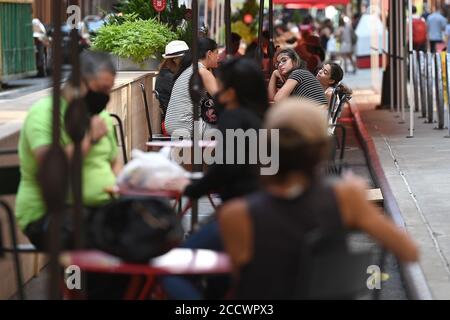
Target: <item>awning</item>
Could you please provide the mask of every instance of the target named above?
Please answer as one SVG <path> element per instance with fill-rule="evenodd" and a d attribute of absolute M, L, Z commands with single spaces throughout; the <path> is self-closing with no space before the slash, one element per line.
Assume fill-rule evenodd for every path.
<path fill-rule="evenodd" d="M 346 5 L 350 3 L 350 0 L 274 0 L 274 4 L 282 4 L 289 5 L 290 8 L 310 8 L 314 7 L 319 8 L 324 8 L 331 5 Z"/>

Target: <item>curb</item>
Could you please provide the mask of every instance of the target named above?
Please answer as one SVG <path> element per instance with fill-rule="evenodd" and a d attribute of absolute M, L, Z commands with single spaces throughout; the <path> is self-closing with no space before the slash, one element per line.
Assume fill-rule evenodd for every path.
<path fill-rule="evenodd" d="M 384 172 L 374 143 L 372 138 L 369 134 L 361 117 L 358 109 L 354 103 L 350 103 L 350 112 L 353 118 L 353 125 L 367 158 L 369 169 L 375 182 L 380 188 L 383 194 L 385 211 L 391 216 L 397 226 L 405 229 L 405 224 L 399 207 L 393 194 Z M 429 288 L 422 270 L 418 263 L 411 263 L 407 264 L 399 262 L 400 267 L 400 271 L 404 280 L 408 296 L 414 300 L 433 300 L 433 296 Z"/>

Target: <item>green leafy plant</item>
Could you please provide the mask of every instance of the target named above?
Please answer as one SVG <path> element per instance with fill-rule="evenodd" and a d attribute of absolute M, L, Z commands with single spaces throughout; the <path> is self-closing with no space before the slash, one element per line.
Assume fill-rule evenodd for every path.
<path fill-rule="evenodd" d="M 154 18 L 159 19 L 160 22 L 168 24 L 175 32 L 184 19 L 189 20 L 186 16 L 190 16 L 190 10 L 186 8 L 185 4 L 179 6 L 178 0 L 168 0 L 167 3 L 166 9 L 160 13 L 153 9 L 152 1 L 148 0 L 121 0 L 116 6 L 116 10 L 124 14 L 136 14 L 138 18 L 145 20 L 152 19 Z"/>
<path fill-rule="evenodd" d="M 193 35 L 193 28 L 192 21 L 184 21 L 177 29 L 178 39 L 181 40 L 185 41 L 188 45 L 190 47 L 192 47 Z"/>
<path fill-rule="evenodd" d="M 232 22 L 231 28 L 232 32 L 234 32 L 241 36 L 242 40 L 243 40 L 248 44 L 252 43 L 256 38 L 256 35 L 252 32 L 251 28 L 242 21 L 241 22 L 240 20 L 233 23 Z"/>
<path fill-rule="evenodd" d="M 93 45 L 94 50 L 98 50 L 110 52 L 122 58 L 128 58 L 137 63 L 141 63 L 150 58 L 157 58 L 164 49 L 167 43 L 178 38 L 177 34 L 166 24 L 162 24 L 155 19 L 144 20 L 140 19 L 135 15 L 125 15 L 121 24 L 115 23 L 111 23 L 99 29 L 97 35 L 94 40 Z"/>
<path fill-rule="evenodd" d="M 253 21 L 247 25 L 248 29 L 249 30 L 245 30 L 245 34 L 249 31 L 251 35 L 246 34 L 245 37 L 249 39 L 251 37 L 256 37 L 258 28 L 259 5 L 259 1 L 253 0 L 246 0 L 241 9 L 237 10 L 232 17 L 232 22 L 236 23 L 237 22 L 242 22 L 244 25 L 244 19 L 245 15 L 249 14 L 253 17 Z M 242 30 L 242 26 L 237 26 Z M 243 37 L 245 36 L 237 32 Z"/>

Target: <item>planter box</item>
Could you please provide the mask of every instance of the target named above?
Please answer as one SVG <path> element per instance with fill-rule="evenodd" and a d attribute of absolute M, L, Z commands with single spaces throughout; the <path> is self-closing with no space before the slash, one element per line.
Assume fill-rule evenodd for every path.
<path fill-rule="evenodd" d="M 113 55 L 112 54 L 112 58 L 116 67 L 117 71 L 151 71 L 158 70 L 159 68 L 160 60 L 156 59 L 149 59 L 145 61 L 141 64 L 134 63 L 131 59 L 121 58 L 117 56 Z"/>

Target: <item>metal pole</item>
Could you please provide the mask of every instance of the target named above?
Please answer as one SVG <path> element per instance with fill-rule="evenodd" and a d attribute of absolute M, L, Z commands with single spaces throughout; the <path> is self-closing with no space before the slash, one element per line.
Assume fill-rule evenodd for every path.
<path fill-rule="evenodd" d="M 270 61 L 269 66 L 269 75 L 272 75 L 273 69 L 273 60 L 275 52 L 274 38 L 273 19 L 273 0 L 269 0 L 269 53 L 268 51 Z"/>
<path fill-rule="evenodd" d="M 400 32 L 400 73 L 400 101 L 401 119 L 400 123 L 405 123 L 405 115 L 406 93 L 406 89 L 405 91 L 406 83 L 406 67 L 407 61 L 405 53 L 405 15 L 406 17 L 405 10 L 405 5 L 403 1 L 399 2 L 400 14 L 399 20 Z"/>
<path fill-rule="evenodd" d="M 450 138 L 450 80 L 450 53 L 447 53 L 446 56 L 446 66 L 447 84 L 447 96 L 449 97 L 449 101 L 447 103 L 447 114 L 448 130 L 448 134 L 446 137 L 446 138 Z"/>
<path fill-rule="evenodd" d="M 410 95 L 409 95 L 411 103 L 410 104 L 410 132 L 409 137 L 414 137 L 414 109 L 416 108 L 415 104 L 413 109 L 413 103 L 412 103 L 414 92 L 414 83 L 413 76 L 414 78 L 413 69 L 413 65 L 414 61 L 413 56 L 413 27 L 412 4 L 412 0 L 408 0 L 409 22 L 409 47 L 410 55 L 409 53 L 410 61 L 409 69 L 410 81 L 410 86 L 409 84 L 410 91 Z"/>
<path fill-rule="evenodd" d="M 201 96 L 201 92 L 204 85 L 199 73 L 198 66 L 199 53 L 198 52 L 198 38 L 197 34 L 198 30 L 198 0 L 193 0 L 192 3 L 193 25 L 193 32 L 194 32 L 192 45 L 193 63 L 193 74 L 190 83 L 190 95 L 193 106 L 193 129 L 191 135 L 192 146 L 191 151 L 192 168 L 193 172 L 200 172 L 202 169 L 202 163 L 198 163 L 196 160 L 196 155 L 201 153 L 199 142 L 196 138 L 198 135 L 197 125 L 199 122 L 200 116 L 200 112 L 199 108 Z M 191 226 L 191 231 L 195 230 L 198 220 L 198 202 L 196 199 L 192 199 Z"/>
<path fill-rule="evenodd" d="M 60 145 L 61 129 L 60 102 L 61 92 L 60 88 L 61 76 L 62 54 L 61 45 L 62 41 L 61 28 L 61 17 L 62 9 L 60 0 L 52 0 L 52 20 L 55 31 L 53 36 L 52 49 L 54 59 L 53 74 L 53 97 L 52 101 L 53 105 L 52 114 L 52 144 L 43 161 L 39 168 L 38 177 L 42 191 L 42 195 L 47 208 L 50 221 L 48 239 L 48 245 L 50 253 L 50 273 L 48 289 L 49 293 L 49 299 L 55 300 L 61 298 L 60 289 L 60 280 L 59 254 L 61 247 L 61 239 L 60 235 L 61 223 L 61 215 L 63 210 L 67 192 L 67 184 L 68 162 L 64 150 Z"/>
<path fill-rule="evenodd" d="M 225 6 L 224 1 L 223 3 L 222 1 L 220 9 L 221 8 L 220 12 L 221 16 L 220 22 L 220 26 L 223 26 L 225 22 L 225 9 L 224 11 Z M 222 40 L 222 34 L 223 33 L 219 32 L 219 42 L 223 41 Z"/>
<path fill-rule="evenodd" d="M 381 12 L 382 16 L 383 32 L 383 40 L 382 45 L 383 53 L 382 57 L 383 65 L 383 70 L 385 71 L 386 69 L 387 61 L 385 53 L 387 50 L 387 45 L 386 41 L 387 37 L 386 18 L 386 11 L 385 4 L 385 0 L 381 0 Z"/>
<path fill-rule="evenodd" d="M 215 35 L 215 39 L 217 43 L 219 40 L 219 35 L 220 27 L 219 29 L 220 23 L 220 0 L 216 0 L 216 22 Z"/>
<path fill-rule="evenodd" d="M 389 41 L 390 75 L 390 109 L 392 113 L 394 110 L 394 74 L 395 76 L 394 69 L 394 63 L 395 65 L 394 56 L 394 18 L 395 14 L 394 12 L 395 0 L 390 0 L 389 5 L 390 10 L 389 11 Z"/>
<path fill-rule="evenodd" d="M 78 31 L 74 28 L 71 32 L 71 43 L 72 79 L 73 83 L 71 84 L 78 93 L 78 95 L 69 105 L 65 118 L 66 129 L 74 144 L 74 151 L 71 163 L 71 178 L 74 209 L 74 245 L 76 249 L 82 249 L 84 244 L 83 229 L 83 210 L 82 187 L 82 149 L 81 144 L 86 132 L 89 123 L 84 100 L 79 95 L 81 82 L 80 71 L 78 35 Z"/>
<path fill-rule="evenodd" d="M 209 29 L 208 16 L 208 0 L 204 0 L 204 22 L 205 26 Z"/>
<path fill-rule="evenodd" d="M 256 57 L 262 61 L 263 57 L 262 45 L 263 37 L 262 35 L 263 31 L 264 11 L 264 0 L 260 0 L 259 9 L 258 28 L 258 48 L 257 53 L 258 57 Z"/>
<path fill-rule="evenodd" d="M 395 1 L 395 11 L 394 26 L 395 34 L 394 32 L 395 40 L 394 46 L 395 56 L 395 71 L 396 93 L 395 95 L 396 99 L 396 117 L 400 117 L 401 89 L 401 82 L 400 75 L 401 73 L 399 59 L 400 51 L 399 53 L 400 43 L 400 25 L 399 27 L 400 21 L 400 16 L 399 18 L 400 12 L 400 5 L 399 1 Z"/>
<path fill-rule="evenodd" d="M 211 38 L 215 38 L 215 29 L 216 11 L 216 1 L 218 0 L 211 0 L 211 31 L 210 36 Z"/>
<path fill-rule="evenodd" d="M 231 5 L 230 0 L 225 0 L 224 6 L 225 20 L 225 36 L 226 54 L 227 56 L 231 55 L 231 9 Z"/>

